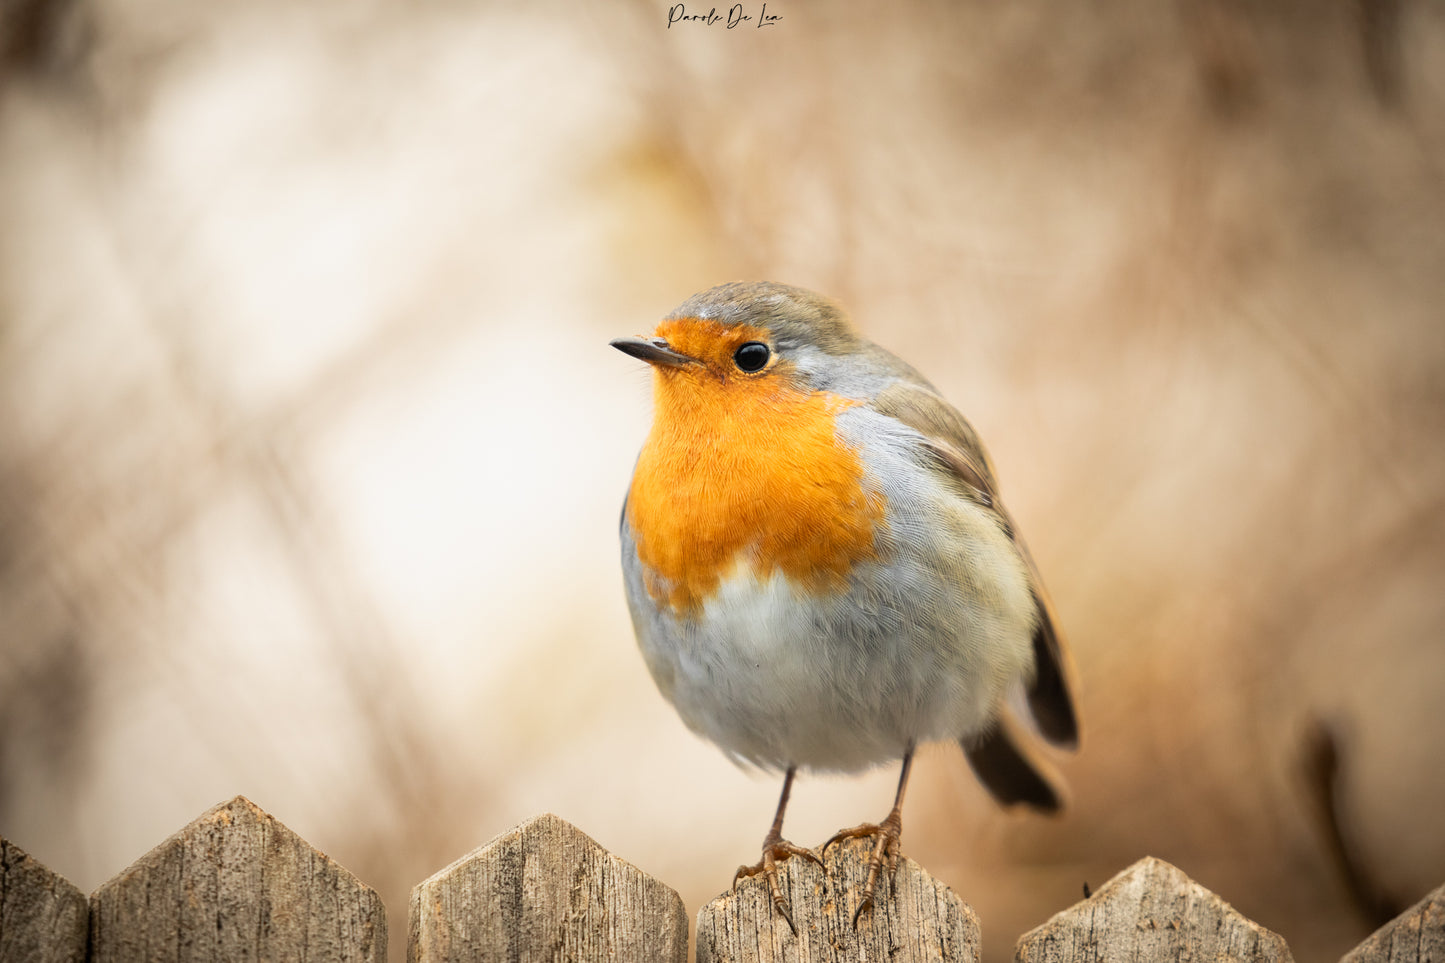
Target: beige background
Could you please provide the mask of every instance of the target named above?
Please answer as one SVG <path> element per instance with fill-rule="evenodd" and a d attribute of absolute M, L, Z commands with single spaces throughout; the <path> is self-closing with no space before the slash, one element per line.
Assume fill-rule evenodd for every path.
<path fill-rule="evenodd" d="M 769 29 L 668 25 L 663 3 L 11 1 L 0 15 L 0 832 L 88 891 L 213 803 L 242 792 L 382 891 L 400 959 L 408 887 L 526 816 L 553 810 L 681 892 L 691 911 L 723 889 L 766 831 L 779 781 L 738 771 L 684 729 L 654 690 L 631 641 L 616 558 L 616 511 L 648 419 L 648 375 L 605 341 L 644 331 L 692 291 L 739 277 L 802 283 L 843 299 L 868 334 L 918 364 L 973 421 L 991 448 L 1008 501 L 1044 572 L 1081 667 L 1085 749 L 1061 764 L 1074 804 L 1059 821 L 996 811 L 950 746 L 921 755 L 906 816 L 905 849 L 977 907 L 989 960 L 1009 959 L 1014 938 L 1145 853 L 1169 860 L 1287 939 L 1301 961 L 1336 959 L 1385 913 L 1445 881 L 1445 487 L 1445 17 L 1434 4 L 1396 0 L 1305 3 L 830 3 L 771 0 Z M 887 811 L 894 771 L 799 781 L 788 830 L 802 844 Z M 1328 747 L 1338 767 L 1333 783 L 1317 777 Z"/>

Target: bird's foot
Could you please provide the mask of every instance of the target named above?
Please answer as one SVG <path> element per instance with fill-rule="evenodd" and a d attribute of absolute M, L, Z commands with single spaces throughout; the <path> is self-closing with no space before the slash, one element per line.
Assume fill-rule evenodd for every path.
<path fill-rule="evenodd" d="M 783 839 L 777 833 L 770 833 L 763 843 L 761 860 L 753 866 L 740 866 L 735 874 L 732 886 L 734 892 L 740 880 L 761 875 L 766 877 L 774 907 L 785 920 L 796 937 L 797 931 L 791 916 L 790 908 L 778 882 L 777 867 L 779 863 L 793 856 L 800 856 L 811 860 L 822 867 L 822 860 L 810 849 L 798 846 Z"/>
<path fill-rule="evenodd" d="M 874 838 L 874 844 L 868 860 L 868 871 L 863 889 L 862 898 L 853 916 L 853 924 L 855 928 L 864 910 L 874 907 L 874 896 L 883 861 L 887 857 L 890 882 L 895 876 L 900 855 L 901 825 L 901 812 L 896 807 L 882 823 L 868 823 L 848 829 L 841 830 L 828 840 L 822 848 L 824 855 L 829 847 L 845 839 L 858 838 Z"/>

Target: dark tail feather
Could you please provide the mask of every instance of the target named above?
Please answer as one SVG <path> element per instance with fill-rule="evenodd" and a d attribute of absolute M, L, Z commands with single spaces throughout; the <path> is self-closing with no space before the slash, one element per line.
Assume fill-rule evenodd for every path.
<path fill-rule="evenodd" d="M 1070 691 L 1068 657 L 1057 635 L 1051 605 L 1041 592 L 1035 592 L 1035 600 L 1039 616 L 1039 624 L 1033 636 L 1035 675 L 1025 694 L 1029 707 L 1041 734 L 1053 744 L 1065 748 L 1076 748 L 1079 740 L 1078 724 Z"/>
<path fill-rule="evenodd" d="M 975 740 L 961 742 L 966 756 L 975 774 L 996 800 L 1005 807 L 1021 803 L 1043 813 L 1057 813 L 1063 806 L 1062 792 L 1047 774 L 1047 766 L 1040 760 L 1030 759 L 1012 735 L 1006 718 L 1000 718 L 997 725 Z"/>

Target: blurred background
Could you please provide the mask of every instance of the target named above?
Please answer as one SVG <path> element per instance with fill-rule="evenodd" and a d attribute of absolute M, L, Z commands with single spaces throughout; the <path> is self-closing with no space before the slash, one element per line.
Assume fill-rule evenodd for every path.
<path fill-rule="evenodd" d="M 0 0 L 0 833 L 89 891 L 216 802 L 241 792 L 382 892 L 401 960 L 409 887 L 522 819 L 550 810 L 679 890 L 693 914 L 758 853 L 780 780 L 739 770 L 686 731 L 654 689 L 633 644 L 617 563 L 616 513 L 649 419 L 649 374 L 605 342 L 645 331 L 690 293 L 726 280 L 767 278 L 816 288 L 845 302 L 865 333 L 913 361 L 970 417 L 992 450 L 1009 504 L 1046 577 L 1081 670 L 1084 749 L 1056 760 L 1071 784 L 1073 807 L 1059 820 L 997 811 L 949 745 L 920 756 L 906 814 L 905 850 L 976 907 L 989 960 L 1010 959 L 1015 939 L 1146 853 L 1168 860 L 1289 941 L 1298 960 L 1331 960 L 1445 878 L 1445 8 L 1422 0 L 882 3 L 769 0 L 770 28 L 667 24 L 667 4 L 357 0 Z M 804 845 L 887 811 L 897 773 L 799 780 L 787 834 Z"/>

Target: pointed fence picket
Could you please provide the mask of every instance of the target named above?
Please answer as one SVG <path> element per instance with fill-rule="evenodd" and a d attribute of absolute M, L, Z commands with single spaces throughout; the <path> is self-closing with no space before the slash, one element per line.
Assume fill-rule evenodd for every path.
<path fill-rule="evenodd" d="M 78 889 L 0 837 L 0 963 L 107 963 L 236 960 L 365 963 L 386 959 L 388 920 L 377 893 L 245 798 L 239 796 L 206 812 L 86 898 Z M 677 894 L 555 816 L 543 814 L 504 834 L 414 887 L 408 909 L 408 963 L 563 961 L 578 963 L 687 963 L 687 915 Z M 906 857 L 892 878 L 883 877 L 874 910 L 852 925 L 869 849 L 865 841 L 850 841 L 826 852 L 824 867 L 798 858 L 783 863 L 779 878 L 797 929 L 776 913 L 763 883 L 754 880 L 709 902 L 697 915 L 696 963 L 829 963 L 850 960 L 902 963 L 975 963 L 980 957 L 979 924 L 969 906 Z M 1284 963 L 1292 959 L 1283 938 L 1251 921 L 1168 863 L 1145 857 L 1089 896 L 1018 939 L 1015 963 L 1097 963 L 1113 959 L 1196 960 Z M 1357 946 L 1340 963 L 1439 963 L 1445 959 L 1445 889 L 1444 885 Z"/>
<path fill-rule="evenodd" d="M 34 961 L 38 963 L 80 963 L 86 959 L 88 910 L 85 894 L 5 839 L 0 838 L 0 961 Z"/>

